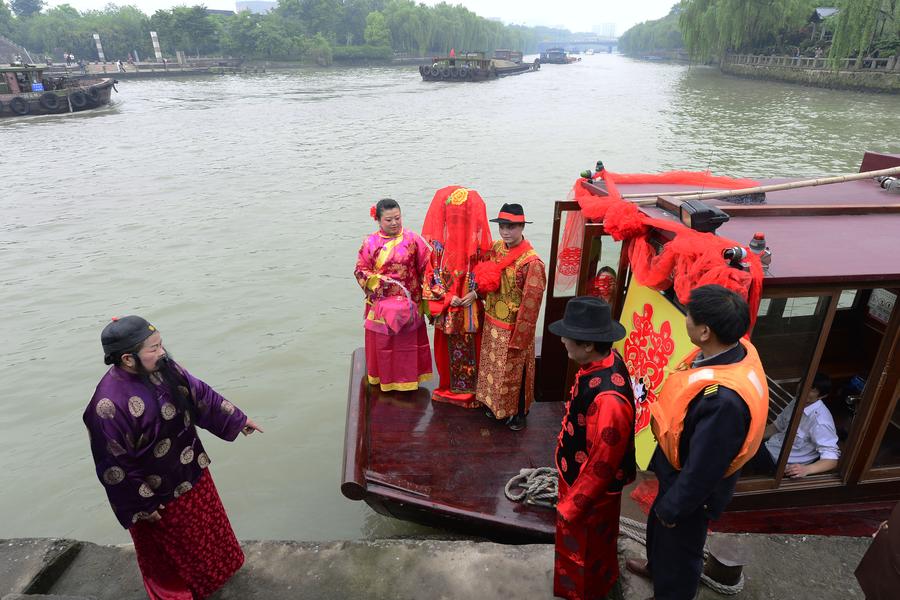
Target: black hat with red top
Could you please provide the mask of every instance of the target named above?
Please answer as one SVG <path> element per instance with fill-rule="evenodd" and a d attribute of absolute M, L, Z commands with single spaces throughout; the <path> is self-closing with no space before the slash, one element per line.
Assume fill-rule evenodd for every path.
<path fill-rule="evenodd" d="M 502 224 L 520 224 L 533 223 L 525 220 L 524 209 L 520 204 L 510 203 L 505 203 L 501 208 L 497 218 L 489 220 L 490 222 L 494 222 Z"/>

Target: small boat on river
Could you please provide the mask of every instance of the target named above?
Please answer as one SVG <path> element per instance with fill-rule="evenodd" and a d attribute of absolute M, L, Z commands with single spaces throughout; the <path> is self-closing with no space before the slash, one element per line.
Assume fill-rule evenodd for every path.
<path fill-rule="evenodd" d="M 0 118 L 64 113 L 88 110 L 109 104 L 112 90 L 117 81 L 111 78 L 94 78 L 44 77 L 44 68 L 33 65 L 0 66 Z"/>
<path fill-rule="evenodd" d="M 791 405 L 791 419 L 782 448 L 790 448 L 803 404 L 790 401 L 808 395 L 815 372 L 824 372 L 832 379 L 832 392 L 823 400 L 834 417 L 841 453 L 836 470 L 795 479 L 784 474 L 789 452 L 782 452 L 773 473 L 743 471 L 730 506 L 712 526 L 716 531 L 864 536 L 871 534 L 900 498 L 900 262 L 895 255 L 900 232 L 900 180 L 875 180 L 872 174 L 892 169 L 900 176 L 900 155 L 866 152 L 855 178 L 819 187 L 798 187 L 797 180 L 764 180 L 757 183 L 777 185 L 777 191 L 691 199 L 698 184 L 633 179 L 615 184 L 618 190 L 650 224 L 638 236 L 658 257 L 677 236 L 714 232 L 703 239 L 755 243 L 765 270 L 754 275 L 759 306 L 750 337 L 765 365 L 770 401 L 769 424 Z M 543 331 L 537 337 L 535 401 L 525 429 L 516 433 L 476 411 L 431 401 L 428 388 L 412 392 L 383 392 L 367 383 L 364 350 L 352 354 L 341 491 L 348 499 L 364 501 L 381 514 L 509 543 L 552 542 L 556 511 L 508 500 L 504 487 L 523 468 L 552 466 L 566 395 L 575 373 L 558 338 L 548 333 L 548 325 L 561 318 L 569 297 L 594 293 L 599 278 L 615 272 L 610 301 L 617 319 L 640 330 L 645 347 L 632 346 L 631 357 L 646 351 L 651 371 L 670 373 L 680 357 L 685 315 L 675 292 L 684 271 L 671 267 L 675 285 L 663 292 L 638 284 L 629 246 L 613 240 L 604 221 L 585 216 L 587 205 L 613 195 L 605 181 L 583 178 L 574 183 L 575 200 L 555 202 Z M 637 481 L 623 491 L 623 515 L 643 520 L 656 490 L 654 474 L 641 470 Z M 636 436 L 639 468 L 644 468 L 655 445 L 646 418 Z M 747 271 L 740 252 L 724 253 L 721 268 Z M 664 368 L 657 343 L 669 333 L 677 346 L 669 346 Z M 647 410 L 652 399 L 641 396 L 638 413 Z"/>
<path fill-rule="evenodd" d="M 541 62 L 537 59 L 532 63 L 523 62 L 521 53 L 510 51 L 497 51 L 502 53 L 506 52 L 507 58 L 486 58 L 483 52 L 462 53 L 455 56 L 434 57 L 429 65 L 421 65 L 418 70 L 424 81 L 465 82 L 482 81 L 539 70 Z"/>

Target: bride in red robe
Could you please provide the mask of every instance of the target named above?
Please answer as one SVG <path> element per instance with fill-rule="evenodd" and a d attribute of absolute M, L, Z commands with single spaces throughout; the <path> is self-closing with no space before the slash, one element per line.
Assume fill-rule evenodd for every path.
<path fill-rule="evenodd" d="M 434 324 L 434 354 L 440 381 L 431 398 L 467 408 L 476 408 L 481 405 L 475 398 L 477 383 L 477 369 L 480 351 L 483 308 L 481 301 L 477 299 L 472 272 L 473 268 L 491 247 L 492 241 L 484 203 L 477 191 L 457 186 L 448 186 L 435 193 L 423 225 L 422 236 L 432 247 L 431 260 L 426 268 L 423 297 L 427 301 Z"/>

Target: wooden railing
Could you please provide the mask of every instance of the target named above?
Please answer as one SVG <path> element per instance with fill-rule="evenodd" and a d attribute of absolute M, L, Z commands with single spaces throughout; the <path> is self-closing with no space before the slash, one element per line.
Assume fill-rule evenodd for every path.
<path fill-rule="evenodd" d="M 824 57 L 771 56 L 763 55 L 737 54 L 728 54 L 724 60 L 726 64 L 813 70 L 860 70 L 880 72 L 900 71 L 900 60 L 895 56 L 887 58 L 864 58 L 861 65 L 857 65 L 857 58 L 847 58 L 837 61 L 836 65 Z"/>

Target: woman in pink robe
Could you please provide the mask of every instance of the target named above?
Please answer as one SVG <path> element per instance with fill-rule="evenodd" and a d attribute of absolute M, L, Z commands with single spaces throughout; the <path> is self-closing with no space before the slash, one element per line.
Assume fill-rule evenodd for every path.
<path fill-rule="evenodd" d="M 420 310 L 423 276 L 430 257 L 430 248 L 423 238 L 413 231 L 403 229 L 399 205 L 393 199 L 381 199 L 373 210 L 373 216 L 379 224 L 379 230 L 366 238 L 360 250 L 354 275 L 365 294 L 365 345 L 368 382 L 373 385 L 379 385 L 382 391 L 415 391 L 419 384 L 432 376 L 432 358 L 424 320 Z"/>

